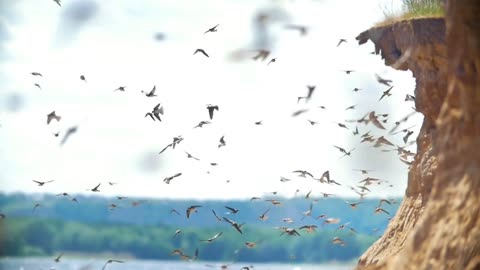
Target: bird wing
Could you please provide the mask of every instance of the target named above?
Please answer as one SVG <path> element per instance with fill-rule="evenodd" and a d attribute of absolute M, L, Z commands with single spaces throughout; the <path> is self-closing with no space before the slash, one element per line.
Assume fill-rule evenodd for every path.
<path fill-rule="evenodd" d="M 221 220 L 221 219 L 212 208 L 212 211 L 214 215 L 217 219 L 217 220 Z"/>
<path fill-rule="evenodd" d="M 154 95 L 154 94 L 156 90 L 156 85 L 154 85 L 154 86 L 150 92 L 149 95 Z"/>
<path fill-rule="evenodd" d="M 172 144 L 169 144 L 158 153 L 161 154 L 167 149 L 167 148 L 172 146 Z"/>
<path fill-rule="evenodd" d="M 209 112 L 209 116 L 211 121 L 213 119 L 214 107 L 210 106 L 208 107 L 207 108 Z"/>
<path fill-rule="evenodd" d="M 224 207 L 232 212 L 237 212 L 237 210 L 233 208 L 226 206 Z"/>
<path fill-rule="evenodd" d="M 223 217 L 224 220 L 229 223 L 233 225 L 233 224 L 237 224 L 235 222 L 225 217 Z"/>
<path fill-rule="evenodd" d="M 98 189 L 101 184 L 100 182 L 94 189 L 94 190 Z"/>
<path fill-rule="evenodd" d="M 376 127 L 381 129 L 385 129 L 385 128 L 378 120 L 376 116 L 375 118 L 375 112 L 373 111 L 369 113 L 369 119 Z"/>

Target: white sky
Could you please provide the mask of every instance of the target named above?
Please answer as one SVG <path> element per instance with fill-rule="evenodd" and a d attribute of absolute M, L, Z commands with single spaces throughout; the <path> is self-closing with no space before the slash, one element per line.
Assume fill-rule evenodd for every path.
<path fill-rule="evenodd" d="M 0 191 L 51 192 L 80 193 L 102 181 L 101 194 L 174 198 L 245 198 L 275 191 L 291 197 L 297 188 L 303 193 L 313 190 L 313 195 L 326 192 L 347 196 L 354 195 L 347 186 L 365 178 L 351 169 L 373 169 L 371 176 L 391 181 L 395 187 L 374 187 L 372 196 L 402 196 L 406 187 L 407 168 L 392 151 L 387 153 L 360 142 L 360 138 L 333 123 L 360 118 L 371 110 L 390 114 L 388 127 L 411 111 L 413 104 L 404 102 L 405 94 L 413 94 L 414 82 L 410 72 L 398 72 L 384 66 L 380 56 L 370 55 L 373 44 L 358 46 L 353 37 L 382 19 L 384 0 L 264 1 L 207 0 L 203 1 L 109 0 L 64 0 L 62 9 L 52 1 L 18 0 L 14 6 L 14 18 L 0 14 L 0 19 L 9 34 L 9 39 L 0 44 L 7 53 L 0 63 Z M 278 61 L 267 66 L 267 62 L 232 61 L 232 51 L 254 47 L 253 19 L 259 10 L 274 10 L 285 15 L 269 26 L 272 55 Z M 90 4 L 97 9 L 90 21 L 80 25 L 68 23 L 68 10 Z M 297 178 L 291 172 L 298 169 L 308 170 L 318 178 L 326 169 L 343 187 L 324 185 L 309 179 Z M 297 97 L 306 94 L 306 85 L 317 85 L 308 113 L 292 119 L 292 112 L 305 106 L 297 105 Z M 374 81 L 375 72 L 394 81 L 393 96 L 377 102 L 385 88 Z M 78 124 L 79 129 L 62 148 L 52 134 Z M 161 124 L 143 116 L 159 102 L 165 107 Z M 206 104 L 220 105 L 211 124 L 199 129 L 192 128 L 202 120 L 208 120 Z M 310 31 L 304 38 L 296 32 L 282 29 L 286 23 L 306 25 Z M 174 150 L 169 149 L 162 155 L 156 154 L 178 134 L 186 139 Z M 63 119 L 46 126 L 46 115 L 55 110 Z M 355 150 L 350 157 L 338 158 L 342 155 L 332 144 Z M 419 131 L 422 117 L 417 114 L 405 127 L 416 125 L 414 130 Z M 370 130 L 378 136 L 385 135 L 374 127 L 361 125 L 359 129 L 361 134 Z M 164 178 L 179 172 L 184 174 L 169 185 L 162 183 Z M 151 89 L 155 84 L 158 97 L 148 98 L 139 92 Z M 38 188 L 31 179 L 56 181 Z M 191 54 L 198 48 L 204 48 L 211 58 Z M 152 38 L 156 32 L 163 32 L 167 38 L 159 43 Z M 387 139 L 403 146 L 402 133 Z M 218 139 L 224 134 L 227 146 L 217 149 Z M 20 100 L 18 110 L 8 106 L 16 97 Z M 216 24 L 220 24 L 216 33 L 202 33 Z M 11 0 L 0 0 L 0 7 L 11 7 Z M 185 150 L 202 160 L 186 159 Z M 348 43 L 336 47 L 339 38 L 348 38 Z M 127 86 L 126 92 L 113 92 L 118 86 Z M 292 178 L 292 182 L 280 183 L 280 176 Z M 306 119 L 318 121 L 321 125 L 311 126 Z M 43 73 L 41 78 L 29 75 L 34 71 Z M 357 71 L 347 76 L 343 69 L 352 69 Z M 345 111 L 346 107 L 355 104 L 358 109 Z M 116 186 L 107 186 L 106 181 L 118 182 Z M 87 84 L 79 80 L 81 74 L 86 76 Z M 354 87 L 362 88 L 359 92 L 351 92 Z M 209 162 L 217 162 L 219 166 L 211 167 Z M 36 88 L 33 83 L 40 83 L 42 90 Z M 320 105 L 326 106 L 327 110 L 316 109 Z M 263 119 L 263 126 L 253 125 Z"/>

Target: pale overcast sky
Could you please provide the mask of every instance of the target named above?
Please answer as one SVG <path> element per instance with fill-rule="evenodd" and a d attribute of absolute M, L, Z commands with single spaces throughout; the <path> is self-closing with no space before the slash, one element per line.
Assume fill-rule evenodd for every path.
<path fill-rule="evenodd" d="M 404 101 L 406 94 L 413 94 L 414 82 L 410 72 L 401 72 L 385 67 L 380 56 L 370 54 L 374 47 L 371 43 L 358 47 L 354 37 L 384 17 L 381 7 L 386 1 L 373 0 L 265 1 L 206 0 L 202 1 L 112 0 L 64 0 L 61 7 L 48 0 L 0 0 L 0 158 L 0 191 L 51 192 L 84 193 L 102 181 L 101 194 L 171 198 L 245 198 L 275 191 L 291 197 L 296 189 L 316 195 L 325 192 L 346 196 L 355 194 L 347 188 L 366 177 L 353 169 L 372 169 L 370 176 L 387 180 L 395 186 L 373 186 L 371 196 L 403 196 L 407 181 L 407 168 L 393 152 L 383 152 L 369 144 L 360 144 L 360 136 L 353 136 L 354 124 L 348 124 L 350 130 L 341 129 L 334 123 L 359 118 L 370 111 L 390 114 L 388 128 L 412 110 L 413 103 Z M 260 44 L 273 51 L 265 62 L 234 58 L 240 50 L 254 48 Z M 317 177 L 329 169 L 331 177 L 344 186 L 338 187 L 296 177 L 292 170 L 307 170 Z M 394 80 L 393 96 L 377 101 L 386 87 L 376 83 L 374 73 Z M 254 19 L 261 12 L 274 16 L 264 36 L 255 28 Z M 159 102 L 166 111 L 160 123 L 144 117 Z M 208 120 L 207 104 L 219 105 L 211 125 L 193 129 L 201 120 Z M 309 105 L 297 104 L 297 97 L 307 94 L 306 85 L 317 85 Z M 64 130 L 78 124 L 78 130 L 63 147 L 58 146 Z M 169 149 L 159 156 L 159 151 L 180 134 L 185 139 L 174 150 Z M 310 31 L 305 36 L 283 27 L 287 24 L 306 25 Z M 416 138 L 423 117 L 417 113 L 404 127 L 414 126 Z M 378 137 L 388 133 L 363 124 L 358 126 L 361 135 L 370 130 Z M 46 126 L 46 115 L 54 110 L 63 118 Z M 139 91 L 151 89 L 156 84 L 158 97 L 148 98 Z M 397 145 L 403 145 L 402 134 L 386 137 Z M 333 145 L 355 150 L 345 158 Z M 293 118 L 291 113 L 303 107 L 311 108 L 309 112 Z M 161 180 L 178 172 L 184 173 L 167 185 Z M 56 181 L 38 188 L 31 179 Z M 211 56 L 193 55 L 196 48 L 203 48 Z M 203 34 L 208 28 L 219 24 L 218 32 Z M 218 140 L 225 135 L 226 147 L 218 148 Z M 186 159 L 185 150 L 201 160 Z M 155 33 L 163 33 L 165 40 L 154 40 Z M 287 183 L 279 182 L 280 176 L 293 179 Z M 120 86 L 126 86 L 126 92 L 112 91 Z M 346 38 L 348 42 L 336 47 L 340 38 Z M 30 72 L 41 72 L 43 77 L 32 76 Z M 356 109 L 345 111 L 346 107 L 357 104 Z M 306 119 L 317 121 L 319 125 L 310 125 Z M 278 61 L 267 66 L 271 56 Z M 356 70 L 348 76 L 341 70 Z M 85 75 L 87 82 L 80 81 L 80 75 Z M 362 88 L 359 92 L 352 92 L 353 87 Z M 119 183 L 109 187 L 107 181 Z M 263 125 L 253 125 L 262 119 Z M 60 137 L 52 136 L 60 130 Z"/>

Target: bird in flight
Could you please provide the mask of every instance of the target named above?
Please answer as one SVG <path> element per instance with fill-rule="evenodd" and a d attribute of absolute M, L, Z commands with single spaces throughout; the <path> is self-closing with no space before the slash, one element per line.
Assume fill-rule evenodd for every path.
<path fill-rule="evenodd" d="M 209 28 L 206 32 L 205 30 L 204 34 L 211 32 L 214 33 L 212 32 L 217 32 L 217 30 L 218 32 L 217 27 L 220 25 L 219 24 L 215 25 L 216 26 Z"/>
<path fill-rule="evenodd" d="M 332 243 L 335 244 L 337 244 L 343 246 L 345 246 L 345 242 L 340 238 L 339 237 L 335 237 L 332 239 Z"/>
<path fill-rule="evenodd" d="M 352 70 L 343 70 L 343 72 L 347 73 L 345 74 L 349 74 L 356 71 Z"/>
<path fill-rule="evenodd" d="M 230 211 L 225 214 L 235 214 L 239 212 L 239 209 L 231 208 L 233 207 L 224 206 L 225 208 L 229 210 Z"/>
<path fill-rule="evenodd" d="M 167 149 L 170 147 L 172 147 L 174 149 L 176 145 L 180 143 L 182 140 L 183 142 L 183 138 L 182 136 L 178 136 L 173 138 L 173 142 L 169 144 L 160 151 L 159 154 L 161 154 Z"/>
<path fill-rule="evenodd" d="M 210 120 L 212 120 L 214 115 L 214 110 L 218 110 L 217 111 L 219 110 L 219 106 L 217 105 L 213 105 L 209 104 L 208 106 L 207 104 L 207 109 L 209 114 Z"/>
<path fill-rule="evenodd" d="M 150 92 L 148 92 L 148 93 L 142 90 L 141 92 L 143 93 L 148 97 L 153 97 L 157 96 L 155 93 L 156 89 L 156 85 L 154 85 L 154 86 Z"/>
<path fill-rule="evenodd" d="M 198 209 L 197 211 L 197 208 L 203 207 L 199 205 L 193 205 L 189 207 L 188 207 L 186 211 L 186 215 L 187 219 L 189 218 L 192 213 L 197 213 Z"/>
<path fill-rule="evenodd" d="M 160 103 L 153 108 L 152 112 L 147 113 L 144 117 L 149 116 L 155 121 L 155 119 L 157 119 L 161 122 L 160 114 L 162 115 L 164 114 L 164 110 L 163 105 L 162 107 Z"/>
<path fill-rule="evenodd" d="M 300 35 L 303 36 L 307 34 L 307 30 L 308 30 L 306 26 L 290 24 L 286 25 L 285 26 L 286 29 L 299 31 Z"/>
<path fill-rule="evenodd" d="M 368 174 L 368 172 L 374 171 L 372 170 L 358 169 L 353 169 L 354 171 L 358 171 L 362 173 L 363 174 Z"/>
<path fill-rule="evenodd" d="M 82 81 L 87 82 L 86 79 L 87 78 L 83 75 L 81 75 L 80 78 Z"/>
<path fill-rule="evenodd" d="M 177 177 L 181 176 L 183 174 L 181 173 L 176 173 L 175 175 L 167 177 L 163 180 L 166 184 L 170 184 L 170 181 Z"/>
<path fill-rule="evenodd" d="M 37 72 L 31 72 L 31 75 L 36 76 L 44 77 L 43 76 L 41 73 Z"/>
<path fill-rule="evenodd" d="M 117 88 L 113 91 L 120 91 L 124 92 L 126 87 L 125 86 L 121 86 Z"/>
<path fill-rule="evenodd" d="M 172 237 L 174 238 L 182 232 L 180 229 L 177 229 L 175 232 L 174 236 Z"/>
<path fill-rule="evenodd" d="M 339 127 L 344 128 L 348 130 L 348 128 L 345 124 L 341 123 L 337 123 L 339 122 L 336 123 Z"/>
<path fill-rule="evenodd" d="M 54 260 L 56 263 L 60 262 L 60 260 L 63 255 L 63 253 L 62 253 L 58 255 Z"/>
<path fill-rule="evenodd" d="M 47 125 L 51 123 L 50 122 L 53 120 L 56 120 L 58 123 L 61 119 L 61 116 L 57 116 L 55 112 L 56 111 L 53 111 L 47 115 Z"/>
<path fill-rule="evenodd" d="M 259 216 L 259 218 L 260 220 L 265 221 L 269 218 L 267 215 L 267 214 L 270 210 L 270 208 L 269 208 Z"/>
<path fill-rule="evenodd" d="M 229 223 L 241 234 L 243 234 L 243 232 L 241 230 L 241 225 L 232 220 L 229 219 L 225 217 L 223 217 L 224 220 Z"/>
<path fill-rule="evenodd" d="M 34 182 L 38 184 L 38 186 L 42 186 L 46 184 L 47 183 L 53 182 L 54 180 L 47 181 L 43 182 L 42 181 L 32 180 Z"/>
<path fill-rule="evenodd" d="M 300 234 L 293 228 L 281 228 L 282 232 L 280 235 L 286 234 L 292 236 L 300 236 Z"/>
<path fill-rule="evenodd" d="M 382 208 L 378 207 L 376 207 L 374 211 L 375 214 L 378 214 L 382 212 L 388 214 L 386 215 L 390 215 L 389 212 L 388 212 Z"/>
<path fill-rule="evenodd" d="M 363 202 L 354 202 L 344 201 L 348 204 L 349 204 L 352 209 L 356 209 L 358 205 L 362 203 Z"/>
<path fill-rule="evenodd" d="M 101 184 L 100 182 L 99 184 L 89 191 L 96 192 L 100 192 L 100 190 L 98 189 Z"/>
<path fill-rule="evenodd" d="M 372 122 L 377 128 L 381 129 L 385 129 L 385 128 L 380 122 L 375 114 L 375 111 L 373 111 L 369 113 L 368 118 L 368 122 Z"/>
<path fill-rule="evenodd" d="M 382 136 L 378 138 L 377 139 L 375 144 L 374 147 L 379 147 L 383 145 L 395 146 L 394 145 L 394 144 L 389 141 L 388 140 L 383 137 L 385 136 Z"/>
<path fill-rule="evenodd" d="M 356 105 L 353 105 L 348 107 L 344 110 L 352 110 L 356 108 Z"/>
<path fill-rule="evenodd" d="M 390 87 L 392 85 L 389 83 L 392 83 L 392 80 L 386 79 L 385 79 L 381 77 L 377 74 L 375 74 L 375 75 L 377 82 L 378 82 L 385 85 Z"/>
<path fill-rule="evenodd" d="M 61 0 L 52 0 L 56 3 L 61 7 Z"/>
<path fill-rule="evenodd" d="M 226 144 L 226 143 L 224 139 L 224 136 L 222 136 L 219 141 L 218 149 L 219 148 L 227 145 Z"/>
<path fill-rule="evenodd" d="M 299 230 L 304 229 L 305 229 L 307 233 L 313 233 L 318 226 L 316 225 L 303 225 L 305 226 L 301 226 L 299 229 Z"/>
<path fill-rule="evenodd" d="M 415 96 L 407 94 L 405 100 L 406 101 L 415 101 L 416 100 Z"/>
<path fill-rule="evenodd" d="M 296 117 L 309 111 L 308 109 L 300 109 L 292 113 L 292 117 Z"/>
<path fill-rule="evenodd" d="M 305 98 L 307 103 L 311 98 L 312 96 L 314 91 L 315 91 L 316 86 L 314 85 L 307 85 L 308 92 L 306 97 Z"/>
<path fill-rule="evenodd" d="M 41 84 L 35 83 L 34 86 L 39 87 L 37 88 L 42 89 L 40 85 Z"/>
<path fill-rule="evenodd" d="M 353 90 L 355 92 L 357 92 L 361 90 L 361 89 L 355 87 Z"/>
<path fill-rule="evenodd" d="M 212 123 L 209 121 L 200 121 L 202 122 L 198 122 L 200 123 L 198 124 L 193 128 L 202 128 L 204 124 L 205 125 Z"/>
<path fill-rule="evenodd" d="M 195 157 L 189 153 L 185 151 L 186 155 L 187 153 L 187 158 L 191 158 L 198 161 L 201 160 Z"/>
<path fill-rule="evenodd" d="M 314 176 L 312 174 L 305 170 L 295 170 L 297 171 L 293 171 L 293 173 L 297 173 L 299 174 L 298 176 L 300 177 L 304 177 L 304 179 L 307 175 L 313 178 Z"/>
<path fill-rule="evenodd" d="M 415 131 L 407 131 L 405 136 L 403 138 L 404 143 L 407 143 L 408 139 L 414 132 Z"/>
<path fill-rule="evenodd" d="M 215 217 L 217 220 L 218 221 L 222 221 L 222 218 L 219 217 L 213 209 L 212 208 L 212 212 Z"/>
<path fill-rule="evenodd" d="M 195 54 L 200 52 L 201 53 L 205 56 L 208 57 L 210 56 L 206 53 L 204 49 L 199 48 L 197 49 L 196 49 L 193 55 L 195 55 Z"/>
<path fill-rule="evenodd" d="M 60 145 L 64 145 L 68 139 L 71 135 L 77 132 L 78 128 L 77 126 L 73 126 L 69 128 L 68 128 L 66 132 L 65 133 L 65 134 L 60 143 Z"/>
<path fill-rule="evenodd" d="M 338 47 L 343 43 L 347 43 L 347 40 L 345 39 L 339 39 L 339 41 L 336 47 Z"/>
<path fill-rule="evenodd" d="M 109 259 L 105 264 L 102 269 L 103 270 L 105 270 L 108 264 L 115 263 L 124 263 L 124 261 L 117 260 L 111 259 Z"/>
<path fill-rule="evenodd" d="M 340 152 L 344 153 L 344 157 L 345 155 L 350 156 L 351 154 L 351 152 L 356 148 L 354 148 L 349 151 L 347 151 L 343 148 L 338 146 L 332 145 L 340 151 Z"/>
<path fill-rule="evenodd" d="M 383 92 L 383 93 L 379 100 L 380 101 L 386 96 L 391 96 L 392 94 L 390 92 L 393 87 L 392 85 L 390 88 Z"/>
<path fill-rule="evenodd" d="M 270 63 L 275 63 L 276 62 L 276 58 L 272 58 L 268 63 L 267 65 L 272 64 Z"/>
<path fill-rule="evenodd" d="M 212 242 L 220 237 L 223 233 L 224 232 L 219 232 L 221 233 L 218 233 L 212 237 L 208 239 L 204 240 L 201 240 L 199 241 L 211 243 Z"/>
<path fill-rule="evenodd" d="M 39 207 L 41 207 L 41 204 L 40 203 L 36 203 L 33 208 L 32 211 L 32 213 L 36 211 L 35 210 Z"/>

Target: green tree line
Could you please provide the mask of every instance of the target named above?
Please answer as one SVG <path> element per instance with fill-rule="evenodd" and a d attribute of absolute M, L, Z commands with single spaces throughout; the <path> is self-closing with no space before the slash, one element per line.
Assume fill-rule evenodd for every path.
<path fill-rule="evenodd" d="M 181 228 L 182 232 L 174 237 L 177 227 L 166 225 L 145 226 L 122 224 L 86 224 L 77 222 L 56 220 L 40 218 L 7 218 L 0 221 L 0 256 L 55 256 L 62 252 L 69 253 L 83 253 L 88 254 L 105 252 L 130 255 L 140 259 L 176 260 L 181 258 L 170 253 L 175 249 L 181 249 L 186 254 L 192 256 L 198 247 L 199 253 L 199 260 L 214 261 L 284 262 L 296 261 L 317 263 L 331 261 L 352 261 L 365 251 L 375 240 L 375 236 L 353 233 L 347 229 L 334 232 L 335 227 L 321 226 L 313 233 L 307 233 L 303 230 L 299 230 L 300 236 L 281 235 L 281 231 L 272 227 L 243 225 L 243 234 L 240 234 L 226 222 L 220 222 L 214 227 L 187 227 Z M 219 238 L 211 243 L 200 242 L 200 240 L 209 238 L 219 232 L 224 232 Z M 340 246 L 332 243 L 332 237 L 339 237 L 345 241 L 345 246 Z M 253 248 L 248 248 L 244 242 L 254 242 L 258 244 Z"/>

